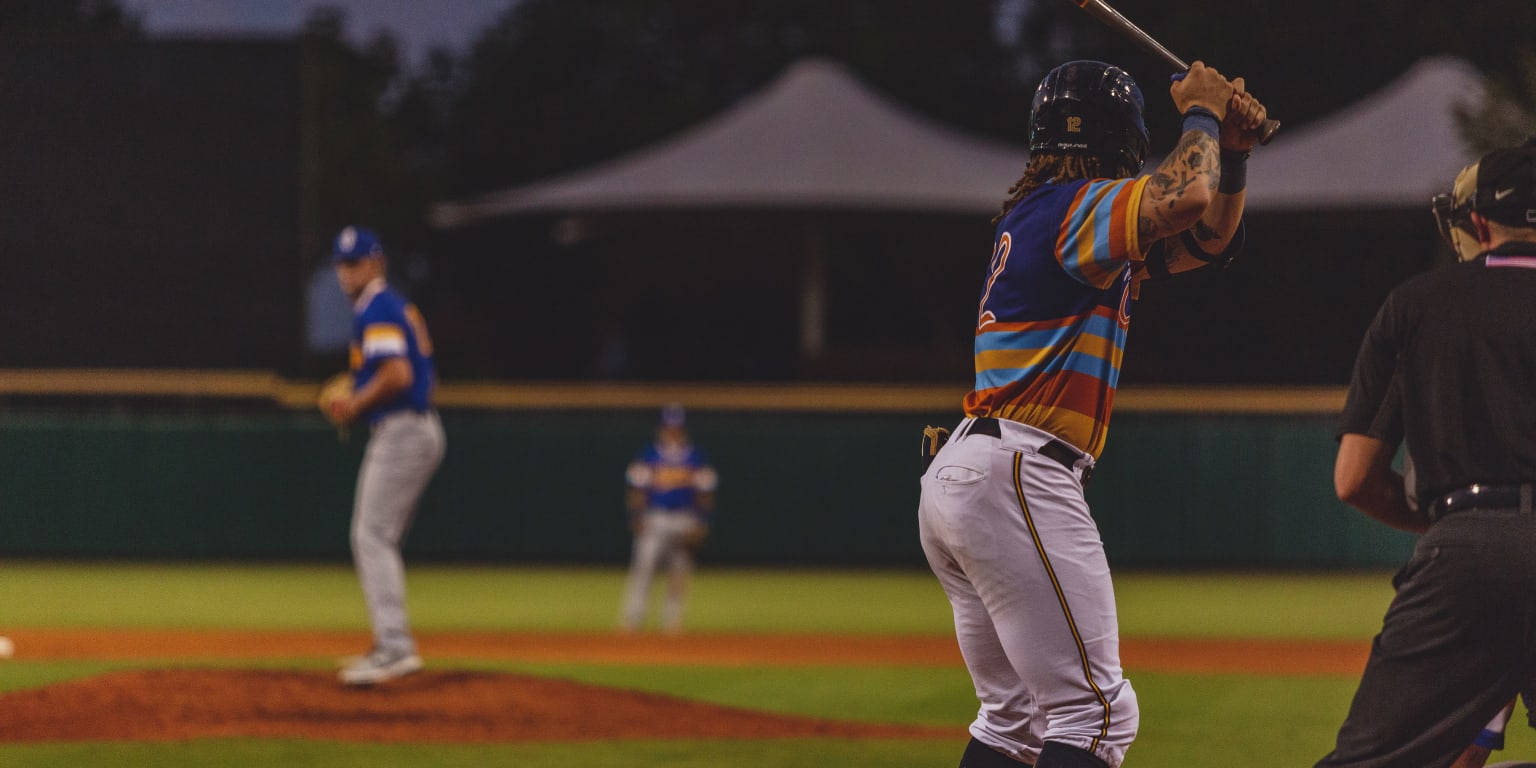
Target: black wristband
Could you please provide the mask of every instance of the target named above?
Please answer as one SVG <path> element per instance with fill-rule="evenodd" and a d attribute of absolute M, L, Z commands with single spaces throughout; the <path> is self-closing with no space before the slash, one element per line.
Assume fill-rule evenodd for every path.
<path fill-rule="evenodd" d="M 1220 121 L 1214 112 L 1204 107 L 1198 106 L 1192 106 L 1183 113 L 1183 131 L 1198 130 L 1205 133 L 1214 139 L 1219 140 Z"/>
<path fill-rule="evenodd" d="M 1226 268 L 1243 249 L 1246 239 L 1246 221 L 1240 220 L 1237 228 L 1227 246 L 1220 254 L 1209 254 L 1201 248 L 1198 240 L 1190 230 L 1185 230 L 1180 236 L 1187 250 L 1192 257 L 1202 262 Z"/>
<path fill-rule="evenodd" d="M 1223 150 L 1220 154 L 1220 179 L 1217 192 L 1224 194 L 1235 194 L 1244 190 L 1246 186 L 1246 163 L 1250 153 Z"/>

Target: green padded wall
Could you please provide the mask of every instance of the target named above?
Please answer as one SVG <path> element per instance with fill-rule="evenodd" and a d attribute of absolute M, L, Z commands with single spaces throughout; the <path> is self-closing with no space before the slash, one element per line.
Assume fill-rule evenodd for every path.
<path fill-rule="evenodd" d="M 50 557 L 345 558 L 353 481 L 366 433 L 342 443 L 317 416 L 298 413 L 262 415 L 34 415 L 0 415 L 0 555 Z M 1087 493 L 1113 563 L 1120 567 L 1319 567 L 1396 565 L 1406 558 L 1414 539 L 1369 521 L 1332 497 L 1333 417 L 1117 413 L 1101 466 Z M 694 411 L 690 418 L 695 441 L 720 470 L 719 512 L 704 561 L 722 564 L 923 565 L 915 527 L 919 434 L 924 423 L 948 423 L 949 415 L 841 415 Z M 614 563 L 627 560 L 629 541 L 622 504 L 624 464 L 651 438 L 654 412 L 445 412 L 449 444 L 445 464 L 429 489 L 406 547 L 408 557 L 449 560 Z"/>

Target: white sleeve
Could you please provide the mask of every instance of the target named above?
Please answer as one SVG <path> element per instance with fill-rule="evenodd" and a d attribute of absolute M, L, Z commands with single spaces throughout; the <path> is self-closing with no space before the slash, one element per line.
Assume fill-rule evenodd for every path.
<path fill-rule="evenodd" d="M 626 479 L 629 486 L 636 488 L 646 488 L 652 484 L 654 472 L 649 464 L 637 461 L 629 465 L 626 471 Z"/>

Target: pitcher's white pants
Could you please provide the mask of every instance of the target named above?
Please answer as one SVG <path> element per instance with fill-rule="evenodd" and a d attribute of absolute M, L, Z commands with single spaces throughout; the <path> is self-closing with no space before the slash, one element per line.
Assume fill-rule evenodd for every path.
<path fill-rule="evenodd" d="M 436 411 L 421 413 L 407 411 L 388 415 L 373 425 L 358 477 L 351 530 L 351 546 L 355 567 L 368 611 L 376 648 L 413 653 L 417 649 L 408 623 L 401 543 L 413 520 L 419 500 L 445 454 L 445 435 Z"/>
<path fill-rule="evenodd" d="M 1138 728 L 1139 714 L 1134 690 L 1123 677 L 1119 659 L 1117 618 L 1111 578 L 1099 533 L 1084 498 L 1078 472 L 1092 461 L 1084 457 L 1075 471 L 1035 451 L 1053 436 L 1016 422 L 1002 421 L 1002 437 L 962 434 L 970 419 L 962 423 L 923 476 L 919 516 L 921 544 L 952 605 L 958 641 L 981 707 L 969 730 L 977 740 L 1033 765 L 1046 739 L 1087 750 L 1114 767 L 1120 764 Z"/>

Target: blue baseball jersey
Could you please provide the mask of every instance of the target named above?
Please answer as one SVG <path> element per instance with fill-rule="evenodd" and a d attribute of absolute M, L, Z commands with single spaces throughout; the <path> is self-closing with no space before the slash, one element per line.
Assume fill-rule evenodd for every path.
<path fill-rule="evenodd" d="M 665 446 L 654 443 L 627 467 L 626 478 L 629 486 L 645 492 L 647 508 L 674 511 L 690 511 L 702 517 L 708 513 L 699 503 L 699 494 L 715 492 L 718 483 L 717 475 L 701 453 L 690 444 L 675 446 Z"/>
<path fill-rule="evenodd" d="M 1097 458 L 1103 449 L 1133 303 L 1133 263 L 1142 261 L 1137 225 L 1140 203 L 1147 177 L 1117 180 L 1098 179 L 1046 184 L 1029 194 L 999 222 L 975 332 L 975 389 L 964 399 L 967 416 L 1010 419 L 1047 431 Z"/>
<path fill-rule="evenodd" d="M 392 358 L 406 358 L 411 366 L 413 378 L 411 387 L 399 396 L 369 411 L 365 418 L 373 424 L 386 415 L 405 410 L 424 412 L 431 408 L 436 376 L 432 355 L 432 345 L 423 317 L 415 306 L 394 290 L 379 282 L 370 286 L 359 300 L 354 319 L 351 349 L 351 367 L 354 379 L 354 388 L 360 390 L 375 376 L 381 363 Z"/>

